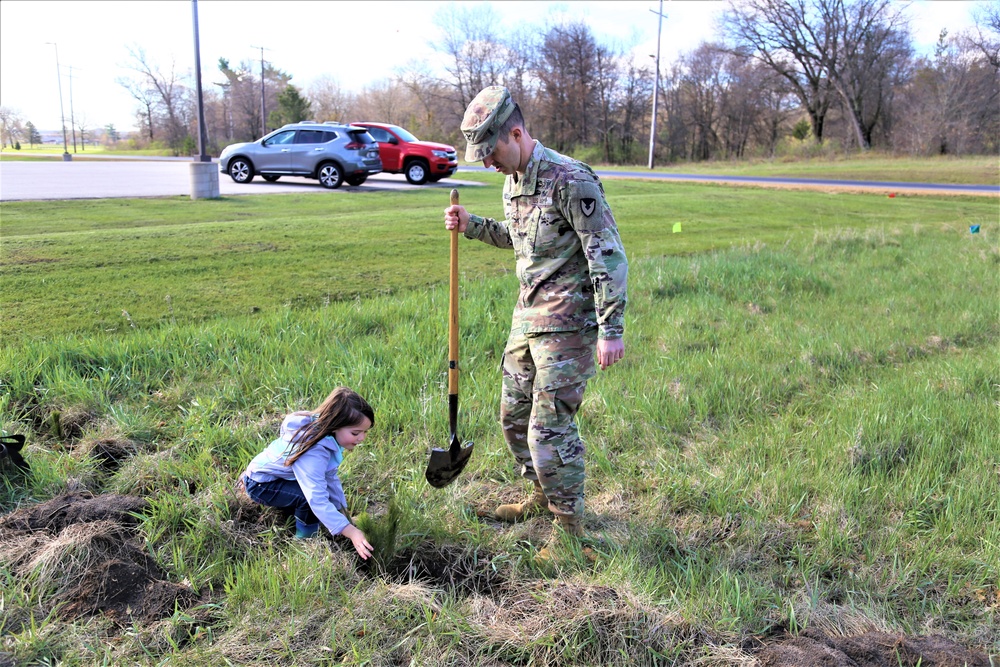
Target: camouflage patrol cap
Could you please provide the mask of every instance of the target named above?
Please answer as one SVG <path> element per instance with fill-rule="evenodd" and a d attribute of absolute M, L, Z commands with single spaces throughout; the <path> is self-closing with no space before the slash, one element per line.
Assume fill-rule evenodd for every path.
<path fill-rule="evenodd" d="M 499 130 L 513 112 L 515 105 L 507 88 L 500 86 L 489 86 L 481 91 L 468 106 L 461 124 L 461 129 L 467 141 L 466 161 L 475 162 L 482 160 L 492 153 L 497 143 Z"/>

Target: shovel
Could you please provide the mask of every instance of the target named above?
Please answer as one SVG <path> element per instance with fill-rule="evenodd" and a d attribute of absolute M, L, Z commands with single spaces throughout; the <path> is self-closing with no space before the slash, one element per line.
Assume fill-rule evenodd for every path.
<path fill-rule="evenodd" d="M 432 448 L 425 476 L 431 487 L 443 488 L 455 480 L 467 464 L 473 449 L 473 442 L 468 442 L 463 446 L 457 434 L 459 369 L 458 364 L 459 337 L 458 328 L 458 232 L 457 228 L 451 232 L 450 265 L 449 330 L 449 368 L 448 372 L 450 441 L 447 449 Z M 451 205 L 459 205 L 459 196 L 457 189 L 451 189 Z"/>

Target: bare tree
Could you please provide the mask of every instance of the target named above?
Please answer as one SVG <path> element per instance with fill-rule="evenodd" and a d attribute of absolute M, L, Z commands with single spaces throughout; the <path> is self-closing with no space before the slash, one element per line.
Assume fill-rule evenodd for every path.
<path fill-rule="evenodd" d="M 87 143 L 88 139 L 92 139 L 88 114 L 85 112 L 77 112 L 75 116 L 75 123 L 76 131 L 80 139 L 81 151 L 85 151 L 85 147 Z"/>
<path fill-rule="evenodd" d="M 459 130 L 461 117 L 455 113 L 456 105 L 452 104 L 455 93 L 453 88 L 432 74 L 426 64 L 412 64 L 401 71 L 397 82 L 406 90 L 399 93 L 411 98 L 408 106 L 411 110 L 409 130 L 421 139 L 442 142 L 459 146 L 464 140 Z"/>
<path fill-rule="evenodd" d="M 117 77 L 116 82 L 128 91 L 131 96 L 140 104 L 137 113 L 140 128 L 144 130 L 150 142 L 154 140 L 154 131 L 155 125 L 153 116 L 157 101 L 157 95 L 155 89 L 149 86 L 147 82 L 141 79 L 135 79 L 123 77 Z"/>
<path fill-rule="evenodd" d="M 535 74 L 540 84 L 533 115 L 536 123 L 542 123 L 545 137 L 557 151 L 568 152 L 577 146 L 589 144 L 594 133 L 592 119 L 598 115 L 598 46 L 589 28 L 582 23 L 552 26 L 545 34 L 534 64 Z"/>
<path fill-rule="evenodd" d="M 23 120 L 19 112 L 12 108 L 5 106 L 0 106 L 0 147 L 8 145 L 8 143 L 12 148 L 23 134 L 23 130 L 22 126 Z"/>
<path fill-rule="evenodd" d="M 977 7 L 974 13 L 976 25 L 974 32 L 968 38 L 971 44 L 982 52 L 991 66 L 996 70 L 1000 70 L 1000 0 L 993 0 L 988 4 Z"/>
<path fill-rule="evenodd" d="M 723 32 L 732 43 L 734 51 L 751 54 L 786 79 L 810 118 L 814 139 L 823 141 L 824 124 L 834 93 L 827 73 L 835 38 L 821 21 L 812 0 L 730 0 L 730 5 L 723 17 Z"/>
<path fill-rule="evenodd" d="M 682 60 L 685 66 L 685 73 L 680 82 L 681 97 L 683 106 L 679 110 L 688 128 L 691 142 L 688 148 L 688 158 L 695 160 L 708 160 L 715 154 L 719 144 L 718 130 L 721 122 L 720 108 L 721 96 L 724 84 L 722 79 L 724 67 L 725 53 L 711 44 L 704 43 Z"/>
<path fill-rule="evenodd" d="M 349 113 L 355 103 L 355 96 L 343 90 L 337 79 L 330 75 L 323 75 L 312 82 L 307 91 L 307 96 L 312 104 L 313 116 L 320 122 L 331 120 L 342 121 L 349 121 Z"/>
<path fill-rule="evenodd" d="M 500 18 L 490 4 L 464 7 L 450 5 L 436 14 L 434 21 L 444 37 L 438 42 L 434 42 L 435 48 L 449 56 L 451 63 L 445 68 L 456 91 L 458 107 L 463 111 L 479 91 L 490 85 L 506 85 L 511 68 L 503 38 L 497 27 L 500 23 Z"/>
<path fill-rule="evenodd" d="M 168 145 L 176 152 L 180 151 L 185 138 L 188 137 L 187 121 L 192 114 L 190 109 L 186 108 L 186 89 L 177 73 L 173 61 L 168 71 L 164 71 L 152 63 L 141 46 L 134 44 L 126 47 L 130 57 L 129 67 L 137 74 L 137 78 L 131 80 L 131 87 L 120 81 L 139 101 L 141 96 L 153 99 L 162 119 Z M 146 106 L 147 117 L 150 121 L 150 138 L 152 138 L 153 114 L 153 106 Z"/>
<path fill-rule="evenodd" d="M 619 63 L 619 86 L 617 100 L 616 115 L 618 119 L 617 150 L 613 161 L 627 163 L 635 161 L 640 157 L 637 153 L 639 142 L 649 126 L 647 118 L 651 110 L 650 98 L 653 87 L 653 71 L 647 66 L 639 66 L 633 55 L 626 60 Z"/>
<path fill-rule="evenodd" d="M 974 152 L 997 153 L 997 138 L 1000 134 L 1000 110 L 997 71 L 978 47 L 962 37 L 949 37 L 946 31 L 942 31 L 933 58 L 918 59 L 909 83 L 901 87 L 898 101 L 900 120 L 892 141 L 897 149 L 919 154 L 964 154 Z"/>
<path fill-rule="evenodd" d="M 890 0 L 818 0 L 817 6 L 823 26 L 822 31 L 828 38 L 829 48 L 825 49 L 824 69 L 842 101 L 854 131 L 855 140 L 860 148 L 871 147 L 874 128 L 884 118 L 894 87 L 901 82 L 901 73 L 910 59 L 911 49 L 908 28 L 901 8 Z"/>

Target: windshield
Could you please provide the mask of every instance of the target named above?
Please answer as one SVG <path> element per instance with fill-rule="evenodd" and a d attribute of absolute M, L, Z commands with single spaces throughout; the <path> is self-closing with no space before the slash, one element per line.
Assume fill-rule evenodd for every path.
<path fill-rule="evenodd" d="M 354 141 L 365 144 L 372 144 L 377 142 L 367 130 L 357 129 L 352 129 L 348 132 Z"/>
<path fill-rule="evenodd" d="M 414 142 L 419 141 L 415 136 L 406 130 L 398 126 L 389 126 L 394 133 L 401 139 L 406 142 Z"/>

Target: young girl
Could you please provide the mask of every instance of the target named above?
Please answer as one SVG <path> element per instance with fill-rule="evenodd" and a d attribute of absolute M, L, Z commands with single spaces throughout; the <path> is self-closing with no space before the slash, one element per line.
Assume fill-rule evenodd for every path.
<path fill-rule="evenodd" d="M 332 534 L 341 534 L 350 539 L 358 554 L 365 560 L 372 554 L 372 547 L 364 534 L 346 518 L 347 511 L 346 500 L 338 469 L 345 451 L 351 451 L 364 440 L 366 433 L 374 424 L 374 411 L 362 397 L 346 387 L 337 387 L 315 411 L 297 411 L 285 417 L 280 429 L 280 436 L 252 460 L 241 476 L 248 495 L 254 502 L 292 512 L 296 519 L 296 538 L 311 537 L 317 533 L 322 522 Z"/>

